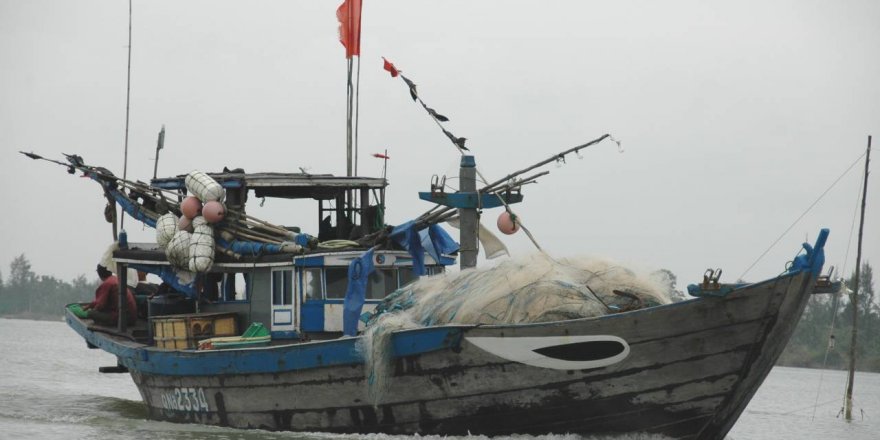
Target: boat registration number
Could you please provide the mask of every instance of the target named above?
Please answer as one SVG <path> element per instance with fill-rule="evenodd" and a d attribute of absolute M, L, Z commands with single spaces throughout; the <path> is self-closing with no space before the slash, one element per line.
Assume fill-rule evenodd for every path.
<path fill-rule="evenodd" d="M 204 390 L 202 387 L 195 388 L 175 388 L 171 391 L 167 392 L 162 395 L 162 403 L 164 408 L 169 410 L 193 412 L 207 412 L 209 409 Z"/>

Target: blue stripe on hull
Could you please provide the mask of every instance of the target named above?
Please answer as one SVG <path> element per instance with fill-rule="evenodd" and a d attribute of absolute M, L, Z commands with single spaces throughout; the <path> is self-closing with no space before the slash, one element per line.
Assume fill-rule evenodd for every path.
<path fill-rule="evenodd" d="M 132 343 L 121 343 L 100 332 L 89 330 L 83 322 L 71 315 L 68 310 L 67 323 L 90 343 L 118 357 L 121 363 L 130 369 L 155 375 L 193 376 L 255 374 L 271 374 L 322 367 L 363 363 L 364 359 L 355 346 L 361 338 L 348 338 L 290 345 L 240 349 L 216 350 L 164 350 Z M 462 327 L 435 327 L 395 333 L 392 340 L 395 357 L 409 356 L 449 348 L 457 349 L 462 337 Z"/>

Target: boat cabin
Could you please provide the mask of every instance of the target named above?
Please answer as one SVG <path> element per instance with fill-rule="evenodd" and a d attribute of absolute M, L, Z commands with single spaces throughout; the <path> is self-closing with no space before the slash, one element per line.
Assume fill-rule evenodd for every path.
<path fill-rule="evenodd" d="M 177 316 L 234 316 L 237 326 L 232 333 L 237 336 L 252 323 L 261 323 L 270 330 L 272 340 L 277 342 L 336 338 L 343 332 L 343 307 L 349 280 L 349 264 L 370 248 L 369 237 L 379 235 L 386 228 L 383 217 L 385 179 L 360 177 L 337 177 L 329 175 L 265 173 L 250 174 L 228 172 L 209 175 L 226 189 L 226 205 L 231 213 L 244 213 L 248 197 L 311 198 L 318 202 L 319 230 L 316 238 L 303 233 L 297 228 L 284 225 L 296 242 L 306 244 L 293 251 L 287 248 L 254 247 L 254 252 L 217 252 L 214 263 L 208 273 L 194 274 L 174 270 L 162 250 L 154 243 L 133 243 L 113 253 L 117 265 L 159 275 L 171 291 L 167 295 L 155 297 L 138 305 L 147 308 L 146 318 L 151 321 L 173 318 Z M 414 260 L 410 252 L 392 247 L 374 249 L 372 261 L 375 269 L 367 281 L 363 312 L 371 311 L 384 297 L 417 278 L 413 269 Z M 424 255 L 425 275 L 442 273 L 446 266 L 456 263 L 453 255 L 429 255 Z M 183 175 L 173 178 L 153 179 L 151 185 L 162 190 L 175 190 L 180 201 L 187 195 Z M 231 335 L 206 332 L 203 324 L 198 330 L 188 329 L 188 348 L 193 348 L 199 338 Z M 250 229 L 256 233 L 262 229 L 258 223 Z M 154 321 L 147 330 L 155 330 Z"/>

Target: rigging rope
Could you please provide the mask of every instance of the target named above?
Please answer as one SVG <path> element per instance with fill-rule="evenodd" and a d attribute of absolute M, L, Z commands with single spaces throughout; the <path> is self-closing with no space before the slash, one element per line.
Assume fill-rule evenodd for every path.
<path fill-rule="evenodd" d="M 862 153 L 811 205 L 767 248 L 739 277 L 739 279 L 743 279 L 748 272 L 771 250 L 778 244 L 781 240 L 804 216 L 811 211 L 813 207 L 827 195 L 842 178 L 851 171 L 854 166 L 860 162 L 865 153 Z"/>

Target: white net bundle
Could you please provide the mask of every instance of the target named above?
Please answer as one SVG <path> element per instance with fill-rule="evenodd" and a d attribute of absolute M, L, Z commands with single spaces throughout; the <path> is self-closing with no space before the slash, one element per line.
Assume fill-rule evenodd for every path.
<path fill-rule="evenodd" d="M 213 229 L 202 216 L 197 216 L 192 222 L 194 229 L 189 246 L 189 261 L 188 266 L 190 271 L 195 272 L 206 272 L 212 266 L 214 258 L 214 247 Z"/>
<path fill-rule="evenodd" d="M 423 278 L 398 290 L 387 298 L 378 310 L 405 311 L 413 322 L 427 326 L 451 323 L 474 324 L 507 324 L 534 323 L 599 316 L 609 313 L 649 305 L 665 304 L 671 302 L 664 286 L 649 274 L 640 274 L 608 260 L 598 259 L 567 259 L 555 260 L 543 254 L 508 260 L 494 267 L 468 270 L 457 273 Z"/>
<path fill-rule="evenodd" d="M 189 266 L 189 248 L 192 235 L 190 232 L 178 230 L 168 245 L 165 250 L 166 256 L 169 262 L 175 267 L 181 269 L 188 270 Z"/>
<path fill-rule="evenodd" d="M 185 178 L 185 185 L 188 192 L 199 198 L 202 202 L 215 201 L 222 201 L 224 194 L 224 190 L 221 185 L 205 173 L 200 171 L 191 171 Z"/>
<path fill-rule="evenodd" d="M 161 249 L 165 249 L 168 244 L 174 236 L 174 235 L 177 230 L 178 218 L 174 214 L 169 212 L 159 217 L 156 222 L 156 242 Z"/>

